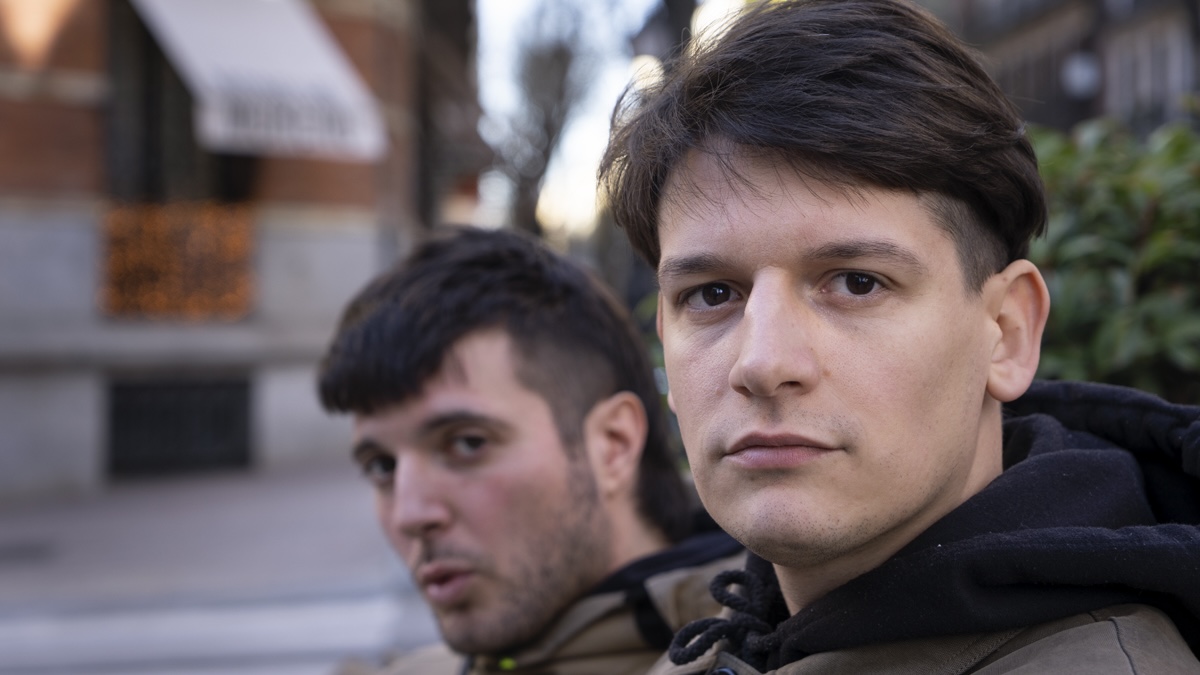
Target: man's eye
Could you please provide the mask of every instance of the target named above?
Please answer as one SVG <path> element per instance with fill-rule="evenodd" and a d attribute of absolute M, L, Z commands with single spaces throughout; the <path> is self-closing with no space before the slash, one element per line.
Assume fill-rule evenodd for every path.
<path fill-rule="evenodd" d="M 734 291 L 728 285 L 720 283 L 710 283 L 699 287 L 688 293 L 685 299 L 685 304 L 696 309 L 702 309 L 708 307 L 715 307 L 730 301 L 734 296 Z"/>
<path fill-rule="evenodd" d="M 472 459 L 476 457 L 480 454 L 487 443 L 487 439 L 481 435 L 473 434 L 465 434 L 452 437 L 449 449 L 456 459 Z"/>
<path fill-rule="evenodd" d="M 852 295 L 859 296 L 864 296 L 868 295 L 882 287 L 882 285 L 878 278 L 870 274 L 859 272 L 848 272 L 838 276 L 838 279 L 845 288 L 846 292 Z"/>
<path fill-rule="evenodd" d="M 386 455 L 375 455 L 361 462 L 361 468 L 364 475 L 373 485 L 382 489 L 391 488 L 394 483 L 394 477 L 396 465 L 396 458 Z"/>

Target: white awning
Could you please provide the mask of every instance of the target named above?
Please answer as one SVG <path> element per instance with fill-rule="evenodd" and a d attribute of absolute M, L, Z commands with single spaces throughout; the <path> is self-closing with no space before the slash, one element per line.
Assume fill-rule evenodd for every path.
<path fill-rule="evenodd" d="M 194 96 L 196 137 L 203 146 L 214 151 L 369 161 L 379 158 L 386 148 L 385 128 L 373 98 L 314 10 L 302 0 L 132 0 L 134 6 Z"/>

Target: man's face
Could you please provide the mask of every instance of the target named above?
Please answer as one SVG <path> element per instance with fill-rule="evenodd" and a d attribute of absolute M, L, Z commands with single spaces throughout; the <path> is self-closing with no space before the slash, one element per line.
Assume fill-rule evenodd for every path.
<path fill-rule="evenodd" d="M 717 522 L 752 550 L 780 566 L 798 569 L 870 569 L 988 482 L 1000 471 L 999 426 L 982 423 L 990 354 L 999 331 L 987 315 L 986 299 L 965 289 L 954 245 L 914 195 L 880 190 L 839 191 L 759 160 L 732 159 L 745 181 L 731 183 L 709 156 L 693 152 L 671 177 L 660 213 L 660 328 L 671 395 L 700 497 Z"/>
<path fill-rule="evenodd" d="M 536 637 L 560 610 L 604 577 L 609 556 L 609 521 L 600 509 L 596 487 L 582 451 L 571 454 L 562 444 L 551 410 L 543 398 L 519 383 L 510 338 L 500 330 L 470 334 L 454 346 L 442 368 L 415 399 L 355 418 L 355 457 L 378 488 L 378 513 L 388 538 L 408 566 L 421 592 L 435 613 L 445 642 L 459 652 L 496 654 Z"/>

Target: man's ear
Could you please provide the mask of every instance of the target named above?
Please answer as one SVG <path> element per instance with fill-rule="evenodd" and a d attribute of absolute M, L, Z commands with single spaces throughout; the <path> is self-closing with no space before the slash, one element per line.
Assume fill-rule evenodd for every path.
<path fill-rule="evenodd" d="M 633 392 L 621 391 L 595 404 L 584 420 L 584 444 L 596 483 L 601 495 L 605 497 L 631 492 L 635 486 L 639 465 L 648 431 L 647 414 L 641 401 Z"/>
<path fill-rule="evenodd" d="M 993 346 L 987 388 L 988 394 L 1002 402 L 1014 400 L 1025 392 L 1034 378 L 1040 358 L 1040 345 L 1050 306 L 1049 294 L 1044 280 L 1038 269 L 1032 262 L 1022 259 L 1014 262 L 986 282 L 984 292 L 989 311 L 999 329 L 998 338 Z"/>

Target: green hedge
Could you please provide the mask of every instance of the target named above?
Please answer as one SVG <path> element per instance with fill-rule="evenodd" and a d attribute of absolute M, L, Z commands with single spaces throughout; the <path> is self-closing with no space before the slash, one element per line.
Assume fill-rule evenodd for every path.
<path fill-rule="evenodd" d="M 1049 226 L 1047 236 L 1034 242 L 1030 257 L 1044 272 L 1053 302 L 1044 340 L 1039 377 L 1092 380 L 1139 387 L 1178 402 L 1200 403 L 1200 138 L 1184 126 L 1162 127 L 1143 142 L 1108 121 L 1091 121 L 1080 126 L 1069 135 L 1042 129 L 1030 130 L 1049 197 Z"/>

